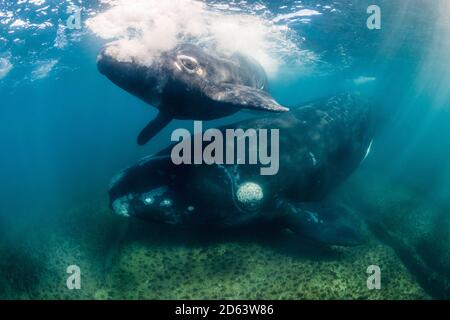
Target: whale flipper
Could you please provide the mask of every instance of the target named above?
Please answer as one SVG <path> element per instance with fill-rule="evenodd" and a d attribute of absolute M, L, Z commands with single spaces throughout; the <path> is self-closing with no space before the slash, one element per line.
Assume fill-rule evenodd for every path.
<path fill-rule="evenodd" d="M 167 125 L 171 122 L 173 118 L 165 113 L 161 112 L 159 112 L 157 116 L 147 124 L 147 125 L 140 133 L 138 137 L 138 143 L 140 146 L 144 145 L 157 134 Z"/>
<path fill-rule="evenodd" d="M 274 112 L 288 112 L 289 108 L 282 106 L 265 91 L 251 87 L 241 85 L 229 84 L 224 84 L 215 87 L 207 93 L 213 100 L 238 108 Z"/>
<path fill-rule="evenodd" d="M 345 207 L 331 203 L 325 202 L 293 204 L 285 201 L 284 200 L 282 205 L 285 215 L 284 220 L 288 229 L 297 234 L 328 245 L 353 246 L 359 245 L 365 242 L 365 229 L 362 223 Z"/>

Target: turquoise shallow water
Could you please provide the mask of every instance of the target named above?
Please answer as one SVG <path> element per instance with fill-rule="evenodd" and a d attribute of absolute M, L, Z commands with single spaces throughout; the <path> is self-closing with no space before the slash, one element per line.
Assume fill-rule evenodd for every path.
<path fill-rule="evenodd" d="M 336 196 L 355 208 L 371 228 L 371 243 L 358 249 L 327 249 L 295 243 L 289 235 L 265 233 L 248 236 L 244 229 L 222 235 L 201 235 L 149 225 L 136 221 L 128 222 L 112 215 L 108 207 L 107 191 L 110 180 L 119 170 L 168 145 L 171 130 L 182 125 L 191 126 L 191 122 L 176 122 L 142 149 L 135 144 L 136 134 L 155 113 L 154 109 L 113 85 L 96 70 L 96 57 L 103 45 L 112 40 L 105 38 L 105 31 L 131 20 L 144 21 L 172 11 L 176 6 L 159 7 L 128 19 L 119 16 L 111 18 L 110 25 L 98 18 L 111 6 L 93 1 L 72 1 L 81 11 L 81 29 L 68 29 L 66 23 L 69 5 L 66 1 L 0 1 L 0 142 L 2 153 L 0 160 L 0 256 L 0 297 L 5 298 L 261 298 L 406 298 L 448 298 L 450 275 L 450 225 L 448 196 L 450 192 L 450 89 L 450 5 L 445 1 L 404 0 L 400 1 L 263 1 L 233 2 L 209 1 L 199 10 L 195 1 L 180 1 L 192 13 L 185 24 L 192 27 L 192 21 L 212 22 L 206 18 L 211 11 L 227 20 L 215 19 L 210 34 L 201 34 L 200 39 L 212 37 L 229 49 L 235 46 L 254 56 L 268 69 L 272 94 L 285 105 L 295 105 L 344 91 L 357 91 L 369 97 L 380 109 L 380 129 L 368 158 Z M 364 289 L 366 265 L 378 263 L 386 265 L 386 291 L 368 292 Z M 83 290 L 75 293 L 65 288 L 66 267 L 77 263 L 86 273 Z M 382 30 L 367 30 L 367 6 L 375 3 L 382 9 Z M 153 34 L 150 42 L 158 43 L 170 37 L 160 30 Z M 228 123 L 245 115 L 238 115 L 209 124 Z M 186 16 L 175 11 L 171 21 L 181 21 Z M 227 34 L 234 29 L 241 30 L 231 42 Z M 268 280 L 278 267 L 281 271 L 273 281 Z M 189 279 L 181 283 L 178 274 L 187 274 Z M 315 276 L 304 272 L 315 268 L 319 270 Z M 223 285 L 222 290 L 214 290 L 217 284 Z M 328 272 L 338 267 L 335 276 Z"/>

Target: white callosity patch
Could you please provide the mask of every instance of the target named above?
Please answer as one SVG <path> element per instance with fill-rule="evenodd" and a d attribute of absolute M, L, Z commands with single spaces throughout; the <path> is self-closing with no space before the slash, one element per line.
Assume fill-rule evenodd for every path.
<path fill-rule="evenodd" d="M 145 197 L 143 200 L 143 201 L 146 205 L 150 205 L 154 203 L 154 198 L 152 197 Z"/>
<path fill-rule="evenodd" d="M 169 199 L 165 199 L 161 201 L 160 206 L 163 207 L 171 207 L 172 205 L 172 201 Z"/>
<path fill-rule="evenodd" d="M 278 24 L 262 15 L 247 13 L 242 10 L 218 10 L 217 5 L 210 5 L 205 2 L 196 0 L 172 0 L 168 1 L 152 0 L 115 0 L 106 2 L 112 6 L 108 9 L 87 20 L 86 25 L 98 36 L 109 41 L 107 53 L 113 56 L 120 61 L 133 61 L 146 65 L 151 65 L 165 51 L 171 50 L 181 43 L 188 41 L 198 45 L 215 48 L 224 53 L 230 53 L 239 52 L 253 57 L 270 73 L 275 72 L 279 66 L 281 57 L 288 54 L 293 57 L 303 54 L 292 39 L 287 36 L 289 29 L 286 25 Z"/>
<path fill-rule="evenodd" d="M 126 217 L 130 217 L 130 206 L 129 204 L 130 196 L 126 196 L 115 200 L 112 205 L 112 207 L 115 213 L 120 216 Z"/>
<path fill-rule="evenodd" d="M 145 205 L 153 205 L 157 199 L 154 198 L 162 196 L 168 189 L 167 187 L 162 187 L 155 189 L 143 194 L 142 193 L 141 200 Z"/>
<path fill-rule="evenodd" d="M 243 209 L 251 211 L 259 208 L 261 204 L 264 197 L 263 191 L 259 184 L 248 182 L 240 185 L 237 190 L 236 195 L 236 199 L 238 203 Z"/>

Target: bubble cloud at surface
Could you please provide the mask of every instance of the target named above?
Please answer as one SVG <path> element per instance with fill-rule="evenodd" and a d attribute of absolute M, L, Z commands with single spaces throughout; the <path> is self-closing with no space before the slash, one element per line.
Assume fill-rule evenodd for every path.
<path fill-rule="evenodd" d="M 218 50 L 226 54 L 237 52 L 251 56 L 259 62 L 269 74 L 275 73 L 285 58 L 303 54 L 302 50 L 297 46 L 293 35 L 288 26 L 277 23 L 265 12 L 260 12 L 265 8 L 260 6 L 255 8 L 259 13 L 251 12 L 250 5 L 246 6 L 247 9 L 229 8 L 225 11 L 220 9 L 221 5 L 195 0 L 172 0 L 168 1 L 154 0 L 107 0 L 103 2 L 109 5 L 107 9 L 88 20 L 86 24 L 95 35 L 107 41 L 108 45 L 108 53 L 121 61 L 133 61 L 145 65 L 152 65 L 162 52 L 172 49 L 181 43 L 188 42 Z"/>

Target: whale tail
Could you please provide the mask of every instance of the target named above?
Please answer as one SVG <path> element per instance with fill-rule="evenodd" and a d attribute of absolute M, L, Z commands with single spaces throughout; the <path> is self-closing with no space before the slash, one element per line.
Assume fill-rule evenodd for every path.
<path fill-rule="evenodd" d="M 165 113 L 159 112 L 157 116 L 147 124 L 147 125 L 140 133 L 138 137 L 137 141 L 140 146 L 144 145 L 156 135 L 166 126 L 172 121 L 172 117 L 171 117 Z"/>

